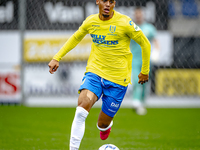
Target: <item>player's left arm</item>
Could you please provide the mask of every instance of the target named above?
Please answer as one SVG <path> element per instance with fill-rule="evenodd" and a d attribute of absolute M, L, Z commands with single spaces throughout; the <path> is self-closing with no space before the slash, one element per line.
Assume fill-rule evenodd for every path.
<path fill-rule="evenodd" d="M 137 38 L 132 39 L 141 46 L 142 52 L 142 66 L 140 74 L 138 76 L 139 80 L 138 83 L 142 84 L 146 82 L 148 82 L 149 77 L 150 65 L 150 58 L 151 46 L 149 41 L 146 37 L 141 30 L 140 30 L 138 34 L 139 35 L 135 37 Z"/>
<path fill-rule="evenodd" d="M 139 80 L 138 83 L 142 84 L 146 82 L 148 82 L 150 67 L 150 59 L 151 45 L 148 39 L 147 38 L 138 26 L 130 20 L 129 23 L 128 27 L 129 31 L 128 36 L 141 46 L 142 52 L 142 66 L 140 74 L 138 76 Z"/>

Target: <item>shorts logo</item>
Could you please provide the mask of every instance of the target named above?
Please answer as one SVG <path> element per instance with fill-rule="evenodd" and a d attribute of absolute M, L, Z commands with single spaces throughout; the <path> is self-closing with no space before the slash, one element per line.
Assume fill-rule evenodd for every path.
<path fill-rule="evenodd" d="M 119 106 L 119 104 L 115 104 L 113 101 L 111 104 L 111 107 L 115 107 L 118 108 Z"/>
<path fill-rule="evenodd" d="M 110 27 L 109 31 L 112 33 L 114 33 L 116 30 L 116 26 L 110 25 Z"/>

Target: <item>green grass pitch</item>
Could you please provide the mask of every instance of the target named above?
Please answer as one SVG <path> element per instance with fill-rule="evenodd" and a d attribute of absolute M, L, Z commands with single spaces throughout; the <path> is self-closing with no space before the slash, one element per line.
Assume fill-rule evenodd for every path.
<path fill-rule="evenodd" d="M 100 108 L 92 108 L 88 117 L 86 120 L 86 127 L 85 134 L 80 147 L 80 150 L 97 150 L 101 145 L 109 143 L 116 145 L 122 150 L 200 150 L 200 109 L 148 109 L 147 115 L 141 116 L 136 115 L 132 109 L 125 108 L 121 108 L 114 119 L 114 124 L 112 128 L 111 133 L 108 139 L 104 141 L 100 140 L 99 132 L 96 126 Z M 74 116 L 75 108 L 34 108 L 19 106 L 0 106 L 0 150 L 69 150 L 69 140 L 72 121 Z"/>

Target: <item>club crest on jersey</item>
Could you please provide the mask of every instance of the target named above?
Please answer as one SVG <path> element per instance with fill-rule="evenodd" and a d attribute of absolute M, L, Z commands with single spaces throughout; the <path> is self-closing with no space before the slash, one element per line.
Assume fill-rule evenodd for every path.
<path fill-rule="evenodd" d="M 114 33 L 116 30 L 116 26 L 112 25 L 110 25 L 110 27 L 109 31 L 112 33 Z"/>

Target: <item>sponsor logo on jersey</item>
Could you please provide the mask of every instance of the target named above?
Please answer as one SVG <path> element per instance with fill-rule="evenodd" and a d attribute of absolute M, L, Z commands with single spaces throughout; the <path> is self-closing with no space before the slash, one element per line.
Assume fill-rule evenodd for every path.
<path fill-rule="evenodd" d="M 129 24 L 132 26 L 133 25 L 133 21 L 129 21 Z"/>
<path fill-rule="evenodd" d="M 119 106 L 119 104 L 115 104 L 113 101 L 111 104 L 111 108 L 112 107 L 118 108 Z"/>
<path fill-rule="evenodd" d="M 110 27 L 109 31 L 112 33 L 114 33 L 116 30 L 116 26 L 112 25 L 110 25 Z"/>
<path fill-rule="evenodd" d="M 139 31 L 140 29 L 133 21 L 129 21 L 129 24 L 134 27 L 135 31 Z"/>
<path fill-rule="evenodd" d="M 91 25 L 94 27 L 100 27 L 100 25 Z"/>
<path fill-rule="evenodd" d="M 135 31 L 139 31 L 140 29 L 135 23 L 134 26 Z"/>
<path fill-rule="evenodd" d="M 117 45 L 118 44 L 118 40 L 105 40 L 106 36 L 105 35 L 101 35 L 91 34 L 92 40 L 95 44 L 103 44 L 108 46 L 113 45 Z"/>

